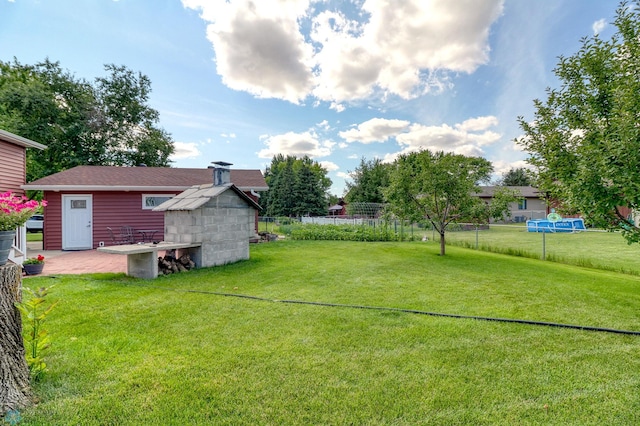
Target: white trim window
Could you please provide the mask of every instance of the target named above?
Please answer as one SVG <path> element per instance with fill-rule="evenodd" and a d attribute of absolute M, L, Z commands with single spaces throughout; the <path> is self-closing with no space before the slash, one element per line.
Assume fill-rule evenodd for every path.
<path fill-rule="evenodd" d="M 518 203 L 518 210 L 526 210 L 527 208 L 527 200 L 526 198 L 522 198 Z"/>
<path fill-rule="evenodd" d="M 142 210 L 149 210 L 154 208 L 158 206 L 164 202 L 174 197 L 177 194 L 142 194 Z"/>

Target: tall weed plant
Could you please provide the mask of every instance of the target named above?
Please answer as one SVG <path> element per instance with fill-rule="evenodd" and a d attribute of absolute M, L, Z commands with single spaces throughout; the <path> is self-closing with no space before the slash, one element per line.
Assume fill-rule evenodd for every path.
<path fill-rule="evenodd" d="M 37 382 L 48 368 L 45 362 L 44 354 L 50 346 L 50 338 L 47 330 L 43 327 L 47 317 L 57 304 L 57 301 L 46 307 L 47 303 L 47 297 L 52 286 L 48 287 L 42 287 L 36 290 L 25 288 L 24 290 L 28 295 L 27 300 L 16 304 L 22 315 L 24 324 L 23 331 L 23 335 L 26 359 L 32 379 Z"/>

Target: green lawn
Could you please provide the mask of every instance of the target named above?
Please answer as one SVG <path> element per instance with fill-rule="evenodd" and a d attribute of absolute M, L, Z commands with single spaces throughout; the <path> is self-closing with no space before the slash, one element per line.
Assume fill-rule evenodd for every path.
<path fill-rule="evenodd" d="M 637 424 L 640 419 L 639 336 L 412 314 L 393 311 L 283 303 L 277 301 L 293 300 L 401 308 L 444 313 L 526 319 L 640 331 L 640 277 L 452 247 L 440 258 L 437 243 L 379 243 L 283 241 L 252 246 L 250 261 L 146 281 L 115 274 L 28 278 L 23 284 L 32 287 L 53 285 L 52 299 L 61 300 L 46 323 L 53 341 L 48 358 L 50 370 L 36 389 L 41 401 L 37 407 L 22 412 L 22 424 L 126 425 L 243 424 L 391 424 L 398 425 L 433 424 L 576 424 Z M 224 296 L 225 293 L 253 296 L 268 300 Z"/>
<path fill-rule="evenodd" d="M 525 226 L 503 225 L 491 225 L 490 230 L 482 230 L 478 232 L 478 246 L 482 250 L 532 257 L 538 259 L 542 258 L 543 242 L 547 259 L 576 265 L 623 272 L 640 275 L 640 244 L 628 245 L 620 233 L 605 232 L 598 230 L 590 230 L 585 232 L 569 233 L 532 233 L 527 231 Z M 475 248 L 477 234 L 473 231 L 447 232 L 446 237 L 447 243 Z"/>
<path fill-rule="evenodd" d="M 41 232 L 34 233 L 36 232 L 32 233 L 26 233 L 27 241 L 31 242 L 40 241 L 44 240 L 43 239 L 43 233 Z"/>

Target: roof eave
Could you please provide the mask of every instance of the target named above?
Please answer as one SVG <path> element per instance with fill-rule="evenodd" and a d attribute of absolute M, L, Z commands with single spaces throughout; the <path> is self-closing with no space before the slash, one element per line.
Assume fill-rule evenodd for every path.
<path fill-rule="evenodd" d="M 36 142 L 31 140 L 0 129 L 0 139 L 25 147 L 29 147 L 36 148 L 42 150 L 47 148 L 47 146 Z"/>
<path fill-rule="evenodd" d="M 31 190 L 53 191 L 57 192 L 64 191 L 142 191 L 178 191 L 182 192 L 190 186 L 119 186 L 97 185 L 34 185 L 26 184 L 21 186 L 22 189 Z"/>
<path fill-rule="evenodd" d="M 21 188 L 27 190 L 56 191 L 54 192 L 66 191 L 155 191 L 179 191 L 181 192 L 191 187 L 191 185 L 179 186 L 123 186 L 101 185 L 37 185 L 25 184 L 20 186 Z M 237 187 L 242 191 L 255 191 L 260 192 L 268 190 L 268 187 Z"/>
<path fill-rule="evenodd" d="M 250 191 L 263 192 L 268 190 L 270 188 L 267 186 L 263 187 L 243 186 L 237 186 L 237 188 L 241 190 L 246 192 Z"/>

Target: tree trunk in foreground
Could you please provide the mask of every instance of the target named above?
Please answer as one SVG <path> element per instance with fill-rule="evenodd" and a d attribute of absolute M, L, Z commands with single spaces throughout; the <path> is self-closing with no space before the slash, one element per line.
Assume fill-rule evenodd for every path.
<path fill-rule="evenodd" d="M 8 264 L 0 267 L 0 417 L 9 411 L 21 409 L 31 404 L 33 400 L 31 391 L 29 370 L 26 362 L 22 331 L 22 323 L 19 311 L 14 304 L 21 300 L 20 290 L 22 277 L 20 265 Z"/>

